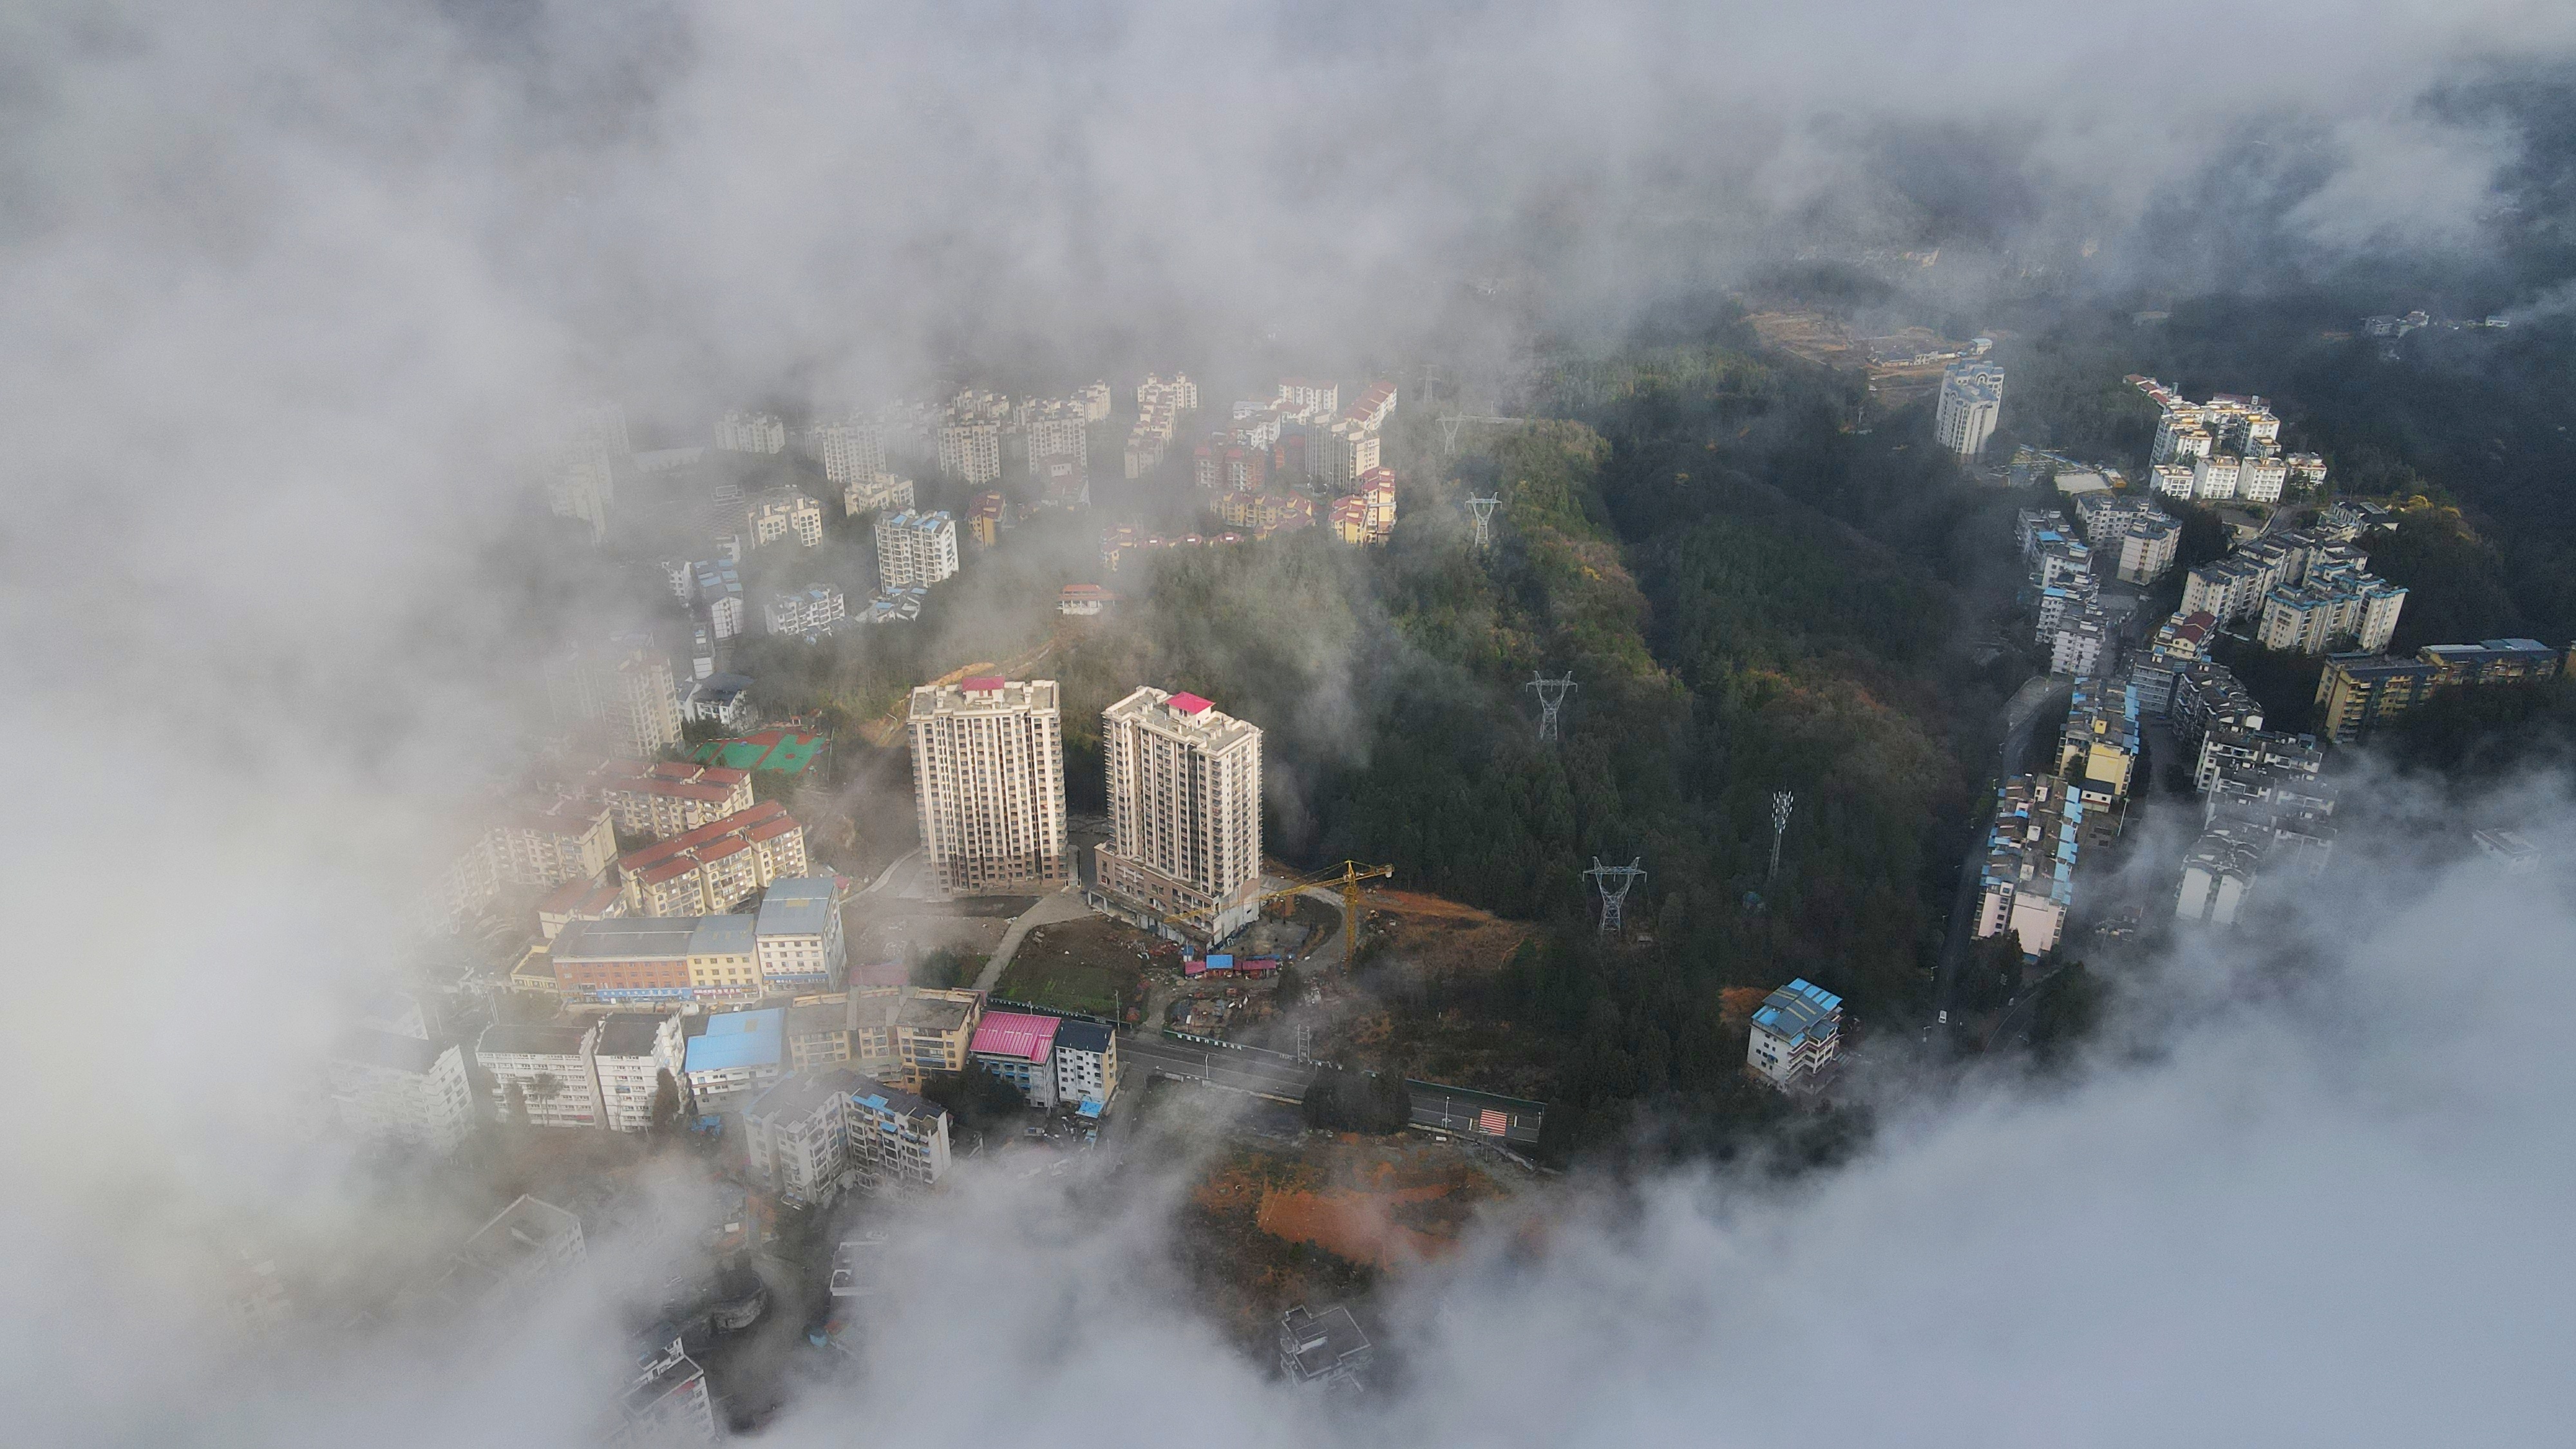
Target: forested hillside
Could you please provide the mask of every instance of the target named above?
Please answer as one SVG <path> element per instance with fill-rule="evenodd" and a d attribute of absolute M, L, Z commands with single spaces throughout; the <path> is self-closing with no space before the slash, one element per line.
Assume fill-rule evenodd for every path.
<path fill-rule="evenodd" d="M 1559 418 L 1500 434 L 1444 477 L 1409 480 L 1403 519 L 1387 549 L 1355 552 L 1315 536 L 1159 559 L 1146 598 L 1063 660 L 1071 779 L 1096 778 L 1097 709 L 1138 680 L 1200 691 L 1268 729 L 1275 849 L 1295 860 L 1392 860 L 1402 882 L 1551 927 L 1507 967 L 1411 986 L 1421 1009 L 1390 1048 L 1398 1056 L 1437 1050 L 1438 1021 L 1511 1022 L 1545 1049 L 1549 1091 L 1581 1137 L 1611 1130 L 1628 1102 L 1675 1095 L 1735 1103 L 1743 1026 L 1720 1020 L 1722 987 L 1772 987 L 1801 974 L 1844 994 L 1860 1023 L 1900 1028 L 1915 1007 L 1976 786 L 1961 761 L 1982 758 L 1987 724 L 2016 671 L 1981 679 L 1960 661 L 1969 620 L 1947 563 L 1994 554 L 2004 502 L 1966 490 L 1913 416 L 1867 437 L 1842 432 L 1836 384 L 1712 351 L 1564 367 L 1551 382 Z M 1645 862 L 1625 942 L 1598 940 L 1582 871 L 1594 859 Z M 1562 742 L 1539 743 L 1525 682 L 1537 671 L 1576 677 Z M 1491 552 L 1470 552 L 1456 503 L 1492 489 L 1504 499 Z M 1798 796 L 1777 880 L 1767 878 L 1771 796 L 1782 788 Z"/>

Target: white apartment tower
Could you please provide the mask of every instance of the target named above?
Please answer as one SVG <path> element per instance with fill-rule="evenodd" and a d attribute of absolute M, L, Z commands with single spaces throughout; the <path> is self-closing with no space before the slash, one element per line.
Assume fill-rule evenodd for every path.
<path fill-rule="evenodd" d="M 874 527 L 881 587 L 886 590 L 936 585 L 955 574 L 960 566 L 954 517 L 945 511 L 922 513 L 904 512 L 879 518 Z"/>
<path fill-rule="evenodd" d="M 776 454 L 784 450 L 787 438 L 785 423 L 775 415 L 737 411 L 727 413 L 719 422 L 715 430 L 716 446 L 721 451 L 761 454 Z"/>
<path fill-rule="evenodd" d="M 875 422 L 855 416 L 819 425 L 813 431 L 813 446 L 830 482 L 846 485 L 856 480 L 869 479 L 886 471 L 882 429 Z"/>
<path fill-rule="evenodd" d="M 989 486 L 1001 476 L 1001 424 L 995 421 L 952 418 L 939 424 L 937 439 L 937 463 L 941 474 L 977 488 Z"/>
<path fill-rule="evenodd" d="M 1998 425 L 2005 374 L 2000 367 L 1983 363 L 1963 363 L 1946 370 L 1942 381 L 1936 413 L 1936 434 L 1941 444 L 1962 458 L 1973 457 L 1981 452 Z"/>
<path fill-rule="evenodd" d="M 1143 687 L 1103 711 L 1103 744 L 1111 818 L 1111 839 L 1097 849 L 1098 885 L 1108 902 L 1173 933 L 1214 941 L 1251 922 L 1258 909 L 1261 856 L 1261 730 L 1217 711 L 1206 698 Z"/>
<path fill-rule="evenodd" d="M 1059 693 L 1055 680 L 1012 682 L 996 676 L 974 676 L 957 684 L 917 687 L 910 696 L 909 727 L 921 837 L 937 886 L 950 895 L 1059 888 L 1068 873 Z"/>
<path fill-rule="evenodd" d="M 628 429 L 622 409 L 611 403 L 575 409 L 550 489 L 550 510 L 558 516 L 576 519 L 590 526 L 594 541 L 604 535 L 614 498 L 617 472 L 628 466 L 632 453 Z"/>

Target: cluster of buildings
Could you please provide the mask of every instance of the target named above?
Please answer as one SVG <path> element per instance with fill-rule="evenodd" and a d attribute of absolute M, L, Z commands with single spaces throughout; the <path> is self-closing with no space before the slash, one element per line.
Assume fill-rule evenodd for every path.
<path fill-rule="evenodd" d="M 2345 528 L 2323 523 L 2314 528 L 2258 537 L 2223 557 L 2192 569 L 2186 577 L 2181 613 L 2207 613 L 2220 625 L 2253 623 L 2253 636 L 2268 649 L 2318 656 L 2341 645 L 2366 653 L 2381 652 L 2396 627 L 2408 590 L 2368 573 L 2368 557 Z"/>
<path fill-rule="evenodd" d="M 1982 940 L 2010 932 L 2029 956 L 2043 954 L 2061 942 L 2074 898 L 2075 872 L 2082 851 L 2106 846 L 2118 838 L 2129 803 L 2140 784 L 2144 698 L 2131 670 L 2104 679 L 2077 679 L 2052 772 L 2010 777 L 2000 785 L 1981 866 L 1975 937 Z"/>
<path fill-rule="evenodd" d="M 1272 399 L 1237 401 L 1228 428 L 1210 433 L 1193 451 L 1194 477 L 1199 487 L 1218 497 L 1218 513 L 1230 527 L 1250 530 L 1255 537 L 1327 522 L 1346 543 L 1383 542 L 1393 530 L 1397 479 L 1382 461 L 1384 423 L 1399 403 L 1393 382 L 1373 382 L 1345 407 L 1337 383 L 1294 378 L 1281 380 Z"/>
<path fill-rule="evenodd" d="M 1101 552 L 1103 568 L 1114 574 L 1127 554 L 1139 552 L 1156 552 L 1175 549 L 1239 545 L 1250 541 L 1250 534 L 1230 530 L 1208 535 L 1194 533 L 1174 536 L 1151 534 L 1129 524 L 1103 530 Z"/>
<path fill-rule="evenodd" d="M 2027 596 L 2034 612 L 2036 642 L 2049 650 L 2051 673 L 2088 677 L 2111 666 L 2118 648 L 2107 615 L 2100 604 L 2094 547 L 2080 538 L 2059 510 L 2022 510 L 2016 518 L 2016 538 L 2029 573 Z"/>
<path fill-rule="evenodd" d="M 1150 373 L 1134 390 L 1138 416 L 1127 441 L 1124 458 L 1125 477 L 1133 480 L 1159 467 L 1185 420 L 1199 409 L 1197 387 L 1185 374 L 1176 374 L 1169 380 Z"/>
<path fill-rule="evenodd" d="M 940 474 L 974 488 L 986 488 L 1002 479 L 1007 452 L 1022 458 L 1038 496 L 1049 504 L 1079 508 L 1089 503 L 1088 433 L 1091 425 L 1107 420 L 1112 410 L 1112 390 L 1103 382 L 1083 386 L 1065 398 L 1012 400 L 1000 394 L 977 390 L 962 390 L 937 410 L 936 421 L 927 425 Z"/>
<path fill-rule="evenodd" d="M 2124 379 L 2157 404 L 2162 412 L 2151 454 L 2155 489 L 2162 494 L 2191 502 L 2277 502 L 2287 488 L 2308 489 L 2323 487 L 2326 463 L 2315 454 L 2281 454 L 2278 444 L 2280 421 L 2261 396 L 2218 394 L 2203 402 L 2192 402 L 2152 378 L 2133 374 Z"/>

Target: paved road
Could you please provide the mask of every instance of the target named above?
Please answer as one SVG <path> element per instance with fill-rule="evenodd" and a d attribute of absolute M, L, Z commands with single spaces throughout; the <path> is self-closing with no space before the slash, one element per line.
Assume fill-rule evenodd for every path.
<path fill-rule="evenodd" d="M 1230 1051 L 1139 1033 L 1121 1033 L 1119 1041 L 1123 1069 L 1141 1065 L 1168 1076 L 1205 1081 L 1221 1087 L 1297 1102 L 1301 1101 L 1315 1069 L 1264 1053 Z"/>
<path fill-rule="evenodd" d="M 1040 898 L 1009 925 L 991 958 L 973 983 L 974 989 L 988 993 L 993 991 L 1023 940 L 1034 927 L 1079 919 L 1091 913 L 1077 886 L 1069 885 L 1063 889 Z"/>
<path fill-rule="evenodd" d="M 1953 1009 L 1957 979 L 1971 944 L 1981 868 L 1984 860 L 1993 797 L 1978 800 L 1969 847 L 1964 856 L 1936 977 L 1932 1035 L 1946 1047 L 1948 1026 L 1956 1025 Z M 2062 712 L 2069 685 L 2042 674 L 2024 682 L 2006 704 L 2006 731 L 1992 772 L 1997 781 L 2017 772 L 2029 745 L 2034 725 L 2054 706 Z"/>

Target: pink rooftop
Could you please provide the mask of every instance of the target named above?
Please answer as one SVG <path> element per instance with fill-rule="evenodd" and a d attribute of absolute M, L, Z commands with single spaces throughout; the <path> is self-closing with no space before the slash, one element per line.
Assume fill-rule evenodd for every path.
<path fill-rule="evenodd" d="M 1058 1018 L 1007 1012 L 987 1012 L 982 1018 L 971 1043 L 971 1051 L 976 1054 L 1014 1057 L 1041 1064 L 1049 1059 L 1058 1024 Z"/>
<path fill-rule="evenodd" d="M 1191 693 L 1184 692 L 1172 695 L 1168 702 L 1175 712 L 1184 715 L 1196 715 L 1212 708 L 1211 701 Z"/>
<path fill-rule="evenodd" d="M 963 690 L 970 692 L 999 691 L 1005 687 L 1007 681 L 1001 676 L 973 676 L 963 680 L 961 686 Z"/>

